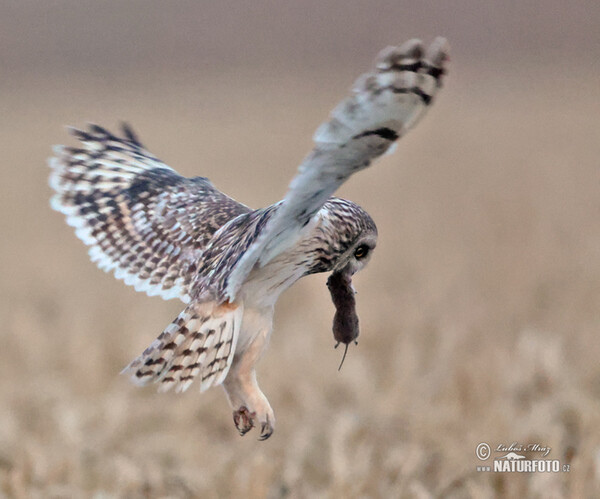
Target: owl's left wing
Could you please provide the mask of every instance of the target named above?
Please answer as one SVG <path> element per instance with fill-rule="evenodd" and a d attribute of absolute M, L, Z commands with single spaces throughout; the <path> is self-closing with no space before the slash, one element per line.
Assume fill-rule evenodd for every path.
<path fill-rule="evenodd" d="M 441 86 L 441 78 L 446 72 L 445 63 L 448 58 L 448 45 L 444 38 L 436 38 L 426 51 L 419 40 L 411 40 L 398 47 L 388 47 L 377 57 L 375 70 L 360 77 L 355 83 L 352 95 L 344 100 L 332 111 L 330 119 L 319 127 L 314 135 L 315 147 L 300 166 L 297 174 L 290 184 L 286 195 L 264 228 L 247 249 L 226 278 L 221 281 L 220 294 L 231 301 L 255 265 L 263 266 L 279 254 L 295 244 L 302 230 L 339 186 L 353 174 L 369 166 L 372 161 L 389 150 L 396 140 L 416 124 L 430 106 L 436 93 Z"/>
<path fill-rule="evenodd" d="M 152 155 L 139 141 L 131 130 L 125 125 L 123 136 L 119 137 L 96 125 L 91 125 L 86 131 L 71 129 L 72 133 L 81 143 L 79 148 L 58 146 L 50 163 L 51 168 L 50 185 L 55 191 L 51 204 L 53 208 L 66 215 L 67 223 L 76 228 L 76 235 L 90 247 L 89 256 L 102 270 L 114 272 L 116 277 L 150 295 L 159 295 L 165 299 L 179 298 L 186 303 L 190 301 L 190 289 L 205 248 L 215 232 L 229 221 L 251 210 L 215 188 L 209 180 L 203 177 L 185 178 Z"/>

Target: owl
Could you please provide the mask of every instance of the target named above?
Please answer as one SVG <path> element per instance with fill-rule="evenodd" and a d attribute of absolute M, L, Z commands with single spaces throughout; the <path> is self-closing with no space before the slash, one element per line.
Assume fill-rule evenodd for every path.
<path fill-rule="evenodd" d="M 138 290 L 167 299 L 178 298 L 186 307 L 125 371 L 138 386 L 156 382 L 161 392 L 172 388 L 183 393 L 196 379 L 201 391 L 222 384 L 233 412 L 234 425 L 242 436 L 256 426 L 263 441 L 274 432 L 275 414 L 257 382 L 255 366 L 270 340 L 274 307 L 280 294 L 299 279 L 312 273 L 331 272 L 327 285 L 336 310 L 333 322 L 333 339 L 347 347 L 358 338 L 359 330 L 351 277 L 367 265 L 377 244 L 377 228 L 371 217 L 358 204 L 331 196 L 342 183 L 392 148 L 397 140 L 421 118 L 432 102 L 447 68 L 448 48 L 444 38 L 436 38 L 426 50 L 419 40 L 409 40 L 399 47 L 388 47 L 377 56 L 374 69 L 357 79 L 350 96 L 341 102 L 314 134 L 314 148 L 302 162 L 283 199 L 267 208 L 252 209 L 219 191 L 206 177 L 185 178 L 150 153 L 129 126 L 124 125 L 120 137 L 95 124 L 85 130 L 71 129 L 72 135 L 81 142 L 77 147 L 57 146 L 49 163 L 52 170 L 49 183 L 54 191 L 50 206 L 65 215 L 67 222 L 88 247 L 91 260 Z"/>

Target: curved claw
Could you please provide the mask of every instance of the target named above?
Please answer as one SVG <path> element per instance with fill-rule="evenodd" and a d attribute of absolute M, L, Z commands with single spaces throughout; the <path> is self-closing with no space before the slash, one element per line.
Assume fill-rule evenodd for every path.
<path fill-rule="evenodd" d="M 274 430 L 273 426 L 270 422 L 268 416 L 266 421 L 261 424 L 261 433 L 258 440 L 263 441 L 269 438 L 272 434 Z"/>

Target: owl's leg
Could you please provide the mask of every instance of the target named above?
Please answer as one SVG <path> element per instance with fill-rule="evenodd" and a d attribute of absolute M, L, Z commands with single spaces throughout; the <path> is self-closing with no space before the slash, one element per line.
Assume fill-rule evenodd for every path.
<path fill-rule="evenodd" d="M 271 329 L 260 332 L 244 351 L 236 354 L 229 372 L 223 384 L 230 404 L 233 410 L 233 417 L 235 425 L 242 436 L 255 426 L 260 425 L 260 440 L 264 440 L 270 437 L 274 430 L 275 420 L 274 413 L 266 397 L 259 388 L 254 367 L 267 344 Z"/>

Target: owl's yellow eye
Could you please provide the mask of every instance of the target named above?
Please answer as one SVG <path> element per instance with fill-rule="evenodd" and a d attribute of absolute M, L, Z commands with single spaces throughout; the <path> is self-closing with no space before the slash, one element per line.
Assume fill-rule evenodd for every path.
<path fill-rule="evenodd" d="M 363 258 L 367 255 L 369 251 L 369 247 L 365 245 L 361 245 L 356 248 L 356 249 L 354 253 L 354 257 L 359 260 Z"/>

